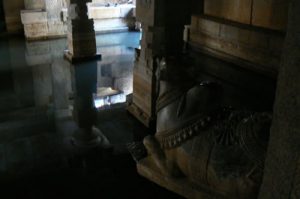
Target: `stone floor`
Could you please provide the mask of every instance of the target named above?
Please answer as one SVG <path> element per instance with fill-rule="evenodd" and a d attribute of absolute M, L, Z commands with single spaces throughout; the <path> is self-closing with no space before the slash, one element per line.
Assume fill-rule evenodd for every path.
<path fill-rule="evenodd" d="M 80 149 L 73 146 L 70 141 L 77 126 L 71 116 L 74 99 L 81 92 L 79 88 L 87 88 L 91 92 L 95 92 L 100 87 L 111 87 L 127 94 L 132 93 L 132 75 L 134 55 L 134 48 L 139 45 L 140 33 L 117 33 L 97 36 L 97 44 L 98 50 L 102 55 L 102 60 L 91 64 L 90 66 L 79 69 L 71 65 L 63 59 L 63 52 L 66 47 L 66 39 L 31 42 L 25 42 L 23 38 L 13 37 L 0 38 L 0 188 L 1 198 L 72 198 L 76 197 L 85 198 L 102 198 L 106 199 L 119 198 L 181 198 L 163 189 L 141 177 L 137 174 L 135 164 L 126 149 L 126 144 L 135 140 L 141 140 L 147 133 L 151 133 L 140 124 L 126 112 L 124 104 L 107 108 L 97 112 L 97 126 L 112 144 L 112 148 L 106 149 L 97 148 L 93 149 Z M 86 79 L 88 73 L 90 78 Z"/>

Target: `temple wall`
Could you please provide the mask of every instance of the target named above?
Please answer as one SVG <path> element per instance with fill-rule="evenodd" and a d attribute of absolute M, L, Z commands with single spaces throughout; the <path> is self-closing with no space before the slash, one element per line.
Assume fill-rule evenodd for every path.
<path fill-rule="evenodd" d="M 190 36 L 189 42 L 196 48 L 209 53 L 220 58 L 225 59 L 252 70 L 271 76 L 275 78 L 278 71 L 285 33 L 287 21 L 288 5 L 289 1 L 275 0 L 259 1 L 261 0 L 204 0 L 204 13 L 192 16 Z"/>
<path fill-rule="evenodd" d="M 288 11 L 288 7 L 289 1 L 283 0 L 230 0 L 205 0 L 204 7 L 204 13 L 207 15 L 218 17 L 242 23 L 271 29 L 284 31 L 286 28 Z"/>

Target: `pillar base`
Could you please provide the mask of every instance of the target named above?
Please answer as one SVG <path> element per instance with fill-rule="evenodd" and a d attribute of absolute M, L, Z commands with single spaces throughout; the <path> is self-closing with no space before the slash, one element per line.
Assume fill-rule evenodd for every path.
<path fill-rule="evenodd" d="M 93 126 L 91 130 L 81 129 L 76 130 L 72 139 L 71 138 L 71 143 L 75 146 L 81 148 L 93 148 L 97 147 L 106 148 L 110 148 L 111 146 L 108 140 L 102 132 L 98 129 L 94 127 Z"/>
<path fill-rule="evenodd" d="M 86 56 L 75 56 L 68 51 L 70 50 L 65 50 L 64 53 L 64 59 L 68 60 L 69 62 L 73 64 L 89 61 L 97 61 L 101 60 L 102 56 L 101 54 L 98 54 Z"/>

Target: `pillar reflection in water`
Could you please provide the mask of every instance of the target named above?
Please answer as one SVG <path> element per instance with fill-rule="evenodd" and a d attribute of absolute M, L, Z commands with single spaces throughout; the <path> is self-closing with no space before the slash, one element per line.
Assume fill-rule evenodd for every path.
<path fill-rule="evenodd" d="M 75 91 L 74 108 L 73 112 L 73 116 L 79 128 L 75 133 L 73 143 L 78 146 L 83 146 L 92 147 L 100 145 L 107 145 L 107 140 L 97 128 L 95 127 L 97 119 L 97 112 L 94 103 L 93 97 L 97 91 L 97 61 L 88 61 L 74 64 L 73 70 Z"/>

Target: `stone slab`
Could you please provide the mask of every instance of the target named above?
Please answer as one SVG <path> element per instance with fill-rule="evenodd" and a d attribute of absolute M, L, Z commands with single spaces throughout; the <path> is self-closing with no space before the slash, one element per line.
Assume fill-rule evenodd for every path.
<path fill-rule="evenodd" d="M 42 22 L 44 23 L 40 23 L 28 24 L 24 25 L 24 30 L 26 38 L 38 38 L 47 37 L 48 33 L 48 26 L 47 22 Z"/>
<path fill-rule="evenodd" d="M 25 8 L 26 9 L 30 10 L 39 9 L 45 9 L 45 1 L 43 0 L 24 0 Z"/>
<path fill-rule="evenodd" d="M 22 10 L 21 13 L 21 20 L 24 25 L 32 24 L 37 23 L 46 23 L 48 21 L 47 17 L 47 13 L 46 11 L 36 10 Z"/>
<path fill-rule="evenodd" d="M 252 23 L 253 25 L 277 30 L 285 31 L 287 25 L 288 13 L 288 8 L 290 0 L 253 0 L 253 4 Z"/>
<path fill-rule="evenodd" d="M 190 43 L 204 49 L 208 48 L 220 52 L 216 54 L 221 53 L 236 57 L 237 59 L 241 59 L 254 64 L 256 67 L 251 69 L 263 71 L 267 73 L 276 74 L 278 70 L 279 66 L 283 42 L 284 42 L 284 35 L 275 32 L 259 29 L 249 26 L 244 26 L 232 23 L 228 23 L 203 16 L 194 16 L 192 20 Z"/>
<path fill-rule="evenodd" d="M 211 191 L 203 187 L 196 186 L 190 182 L 185 178 L 174 178 L 166 176 L 163 175 L 151 160 L 152 159 L 148 157 L 137 163 L 137 167 L 138 173 L 148 179 L 163 187 L 184 197 L 190 199 L 224 199 L 226 198 L 220 195 L 221 194 L 214 193 Z"/>
<path fill-rule="evenodd" d="M 204 5 L 204 14 L 209 15 L 226 19 L 246 24 L 250 24 L 251 20 L 251 14 L 252 0 L 205 0 Z M 257 0 L 260 1 L 262 0 Z"/>
<path fill-rule="evenodd" d="M 114 19 L 104 19 L 98 20 L 100 19 L 94 20 L 94 30 L 97 32 L 103 32 L 113 30 L 119 29 L 122 30 L 128 30 L 127 22 L 123 19 L 121 18 L 118 18 Z"/>

